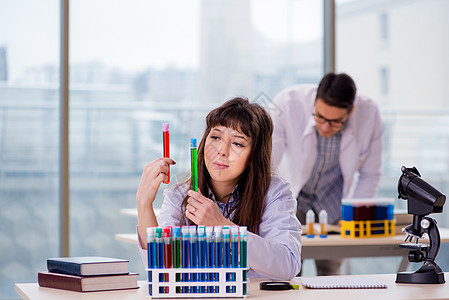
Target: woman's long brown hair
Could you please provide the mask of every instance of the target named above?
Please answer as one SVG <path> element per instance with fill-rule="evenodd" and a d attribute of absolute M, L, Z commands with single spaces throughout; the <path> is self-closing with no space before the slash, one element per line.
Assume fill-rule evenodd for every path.
<path fill-rule="evenodd" d="M 259 233 L 259 226 L 261 221 L 264 205 L 264 199 L 268 191 L 271 180 L 271 163 L 272 141 L 273 126 L 271 118 L 265 109 L 255 103 L 250 103 L 247 99 L 238 97 L 226 102 L 221 106 L 211 111 L 206 118 L 206 128 L 198 148 L 198 186 L 203 193 L 207 192 L 210 186 L 210 175 L 205 164 L 204 154 L 206 140 L 212 128 L 219 126 L 224 126 L 241 132 L 252 139 L 252 147 L 246 168 L 240 177 L 238 184 L 239 200 L 235 208 L 233 217 L 231 221 L 240 226 L 247 226 L 249 231 L 255 233 Z M 188 195 L 183 199 L 182 210 L 184 211 L 187 204 Z M 219 201 L 223 199 L 216 199 Z"/>

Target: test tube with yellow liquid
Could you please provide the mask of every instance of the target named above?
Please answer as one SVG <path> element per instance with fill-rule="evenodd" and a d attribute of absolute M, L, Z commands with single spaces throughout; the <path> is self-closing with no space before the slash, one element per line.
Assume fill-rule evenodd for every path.
<path fill-rule="evenodd" d="M 328 215 L 327 213 L 323 208 L 319 213 L 320 232 L 320 237 L 322 238 L 326 238 L 327 236 L 327 231 Z"/>
<path fill-rule="evenodd" d="M 309 238 L 313 238 L 314 236 L 314 230 L 315 214 L 312 209 L 309 209 L 306 214 L 306 226 L 307 230 L 306 237 Z"/>

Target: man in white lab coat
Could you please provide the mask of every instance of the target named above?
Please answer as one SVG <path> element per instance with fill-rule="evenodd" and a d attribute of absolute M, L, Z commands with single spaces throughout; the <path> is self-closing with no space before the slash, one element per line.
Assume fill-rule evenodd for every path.
<path fill-rule="evenodd" d="M 274 170 L 291 182 L 293 195 L 297 197 L 298 204 L 297 211 L 298 219 L 304 224 L 307 210 L 312 209 L 317 217 L 322 208 L 327 211 L 329 224 L 337 224 L 341 217 L 341 199 L 349 197 L 367 198 L 376 196 L 381 175 L 382 136 L 383 128 L 378 108 L 374 101 L 356 93 L 356 86 L 351 77 L 345 74 L 328 73 L 324 76 L 319 85 L 298 85 L 285 89 L 274 98 L 274 109 L 271 113 L 274 123 L 272 162 Z M 341 260 L 316 260 L 317 275 L 331 275 L 340 273 Z"/>

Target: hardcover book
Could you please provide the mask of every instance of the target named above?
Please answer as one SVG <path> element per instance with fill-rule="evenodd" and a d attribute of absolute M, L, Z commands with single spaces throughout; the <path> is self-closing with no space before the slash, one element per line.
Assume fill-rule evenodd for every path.
<path fill-rule="evenodd" d="M 114 258 L 87 256 L 85 257 L 72 257 L 52 258 L 47 260 L 47 268 L 49 272 L 61 273 L 66 274 L 82 276 L 101 275 L 124 274 L 128 274 L 128 260 Z"/>
<path fill-rule="evenodd" d="M 46 272 L 38 272 L 38 282 L 41 287 L 53 288 L 81 292 L 104 291 L 109 290 L 132 289 L 138 288 L 137 279 L 138 274 L 133 273 L 122 275 L 91 276 L 85 277 L 58 273 Z"/>

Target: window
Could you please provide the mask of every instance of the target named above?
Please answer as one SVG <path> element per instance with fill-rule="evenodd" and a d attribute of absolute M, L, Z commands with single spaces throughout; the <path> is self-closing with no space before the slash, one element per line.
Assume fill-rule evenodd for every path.
<path fill-rule="evenodd" d="M 383 95 L 387 95 L 389 92 L 389 71 L 387 67 L 381 67 L 380 70 L 380 93 Z"/>
<path fill-rule="evenodd" d="M 449 2 L 432 0 L 404 1 L 379 1 L 337 0 L 336 32 L 337 46 L 336 57 L 337 71 L 347 72 L 355 79 L 358 90 L 376 101 L 379 105 L 384 125 L 383 168 L 379 196 L 397 199 L 397 186 L 401 166 L 416 166 L 425 180 L 444 193 L 449 187 L 447 174 L 449 170 L 449 131 L 448 94 L 446 80 L 449 61 L 444 51 L 446 43 L 443 37 L 449 34 L 447 20 L 440 12 L 449 10 Z M 368 259 L 362 263 L 350 265 L 353 273 L 366 273 L 378 268 L 380 264 L 370 264 Z M 439 264 L 443 270 L 447 269 L 447 245 L 442 245 L 438 256 Z M 445 210 L 442 214 L 433 214 L 441 228 L 449 226 L 448 214 Z M 396 200 L 395 207 L 406 210 L 406 201 Z M 391 265 L 399 265 L 398 261 L 391 261 Z M 377 273 L 386 272 L 378 269 Z M 387 261 L 382 260 L 382 266 Z"/>
<path fill-rule="evenodd" d="M 14 290 L 14 282 L 35 282 L 38 271 L 46 269 L 46 258 L 57 256 L 59 251 L 59 204 L 58 193 L 59 161 L 58 156 L 59 140 L 58 133 L 59 111 L 58 69 L 59 59 L 59 2 L 53 0 L 37 1 L 0 1 L 0 184 L 0 275 L 0 298 L 9 298 L 18 297 Z"/>
<path fill-rule="evenodd" d="M 189 138 L 201 139 L 206 113 L 234 96 L 245 96 L 254 101 L 267 102 L 283 88 L 301 82 L 318 82 L 322 74 L 322 29 L 321 4 L 314 1 L 183 1 L 179 0 L 161 1 L 85 1 L 71 1 L 70 63 L 71 193 L 71 254 L 76 255 L 86 253 L 100 253 L 105 255 L 130 257 L 130 268 L 144 275 L 142 264 L 134 245 L 114 241 L 114 233 L 135 232 L 136 219 L 119 215 L 120 208 L 135 207 L 135 195 L 144 165 L 162 155 L 162 122 L 170 123 L 171 156 L 178 164 L 171 169 L 172 182 L 183 179 L 190 166 Z M 155 205 L 162 203 L 161 188 Z"/>
<path fill-rule="evenodd" d="M 140 273 L 143 280 L 145 275 L 137 249 L 132 245 L 116 241 L 114 234 L 135 231 L 136 219 L 120 215 L 120 208 L 135 207 L 135 195 L 144 165 L 162 154 L 162 122 L 169 122 L 171 129 L 171 155 L 179 163 L 172 170 L 172 182 L 182 178 L 189 167 L 189 141 L 191 137 L 201 138 L 206 113 L 226 100 L 238 95 L 267 105 L 281 89 L 296 83 L 317 83 L 322 75 L 322 2 L 312 0 L 194 1 L 100 0 L 96 1 L 79 0 L 70 2 L 70 134 L 70 255 L 97 255 L 130 258 L 130 270 Z M 0 279 L 0 298 L 17 297 L 13 289 L 13 282 L 35 282 L 37 272 L 45 269 L 46 258 L 59 255 L 59 83 L 59 2 L 54 0 L 39 1 L 39 5 L 31 1 L 0 1 L 0 134 L 0 205 L 7 208 L 0 211 L 0 226 L 8 230 L 0 232 L 1 244 L 0 270 L 10 277 Z M 160 194 L 157 199 L 158 206 L 163 199 Z"/>
<path fill-rule="evenodd" d="M 381 42 L 385 45 L 389 44 L 388 43 L 389 37 L 389 23 L 388 14 L 386 13 L 382 13 L 379 15 L 380 29 L 380 36 Z"/>
<path fill-rule="evenodd" d="M 354 77 L 359 91 L 369 96 L 379 104 L 385 127 L 383 157 L 383 174 L 380 190 L 380 196 L 397 198 L 397 182 L 401 173 L 400 168 L 404 165 L 408 167 L 416 166 L 425 180 L 444 193 L 448 189 L 449 157 L 449 124 L 447 80 L 447 70 L 449 66 L 449 60 L 445 51 L 446 40 L 441 37 L 449 35 L 448 21 L 440 12 L 449 10 L 449 1 L 413 1 L 340 1 L 337 10 L 337 69 L 348 73 Z M 439 220 L 439 226 L 445 227 L 449 225 L 448 211 L 441 214 L 432 215 Z M 398 201 L 394 204 L 405 209 L 406 201 Z M 378 35 L 379 17 L 380 15 L 380 45 Z M 388 42 L 388 48 L 382 47 L 382 42 Z"/>

